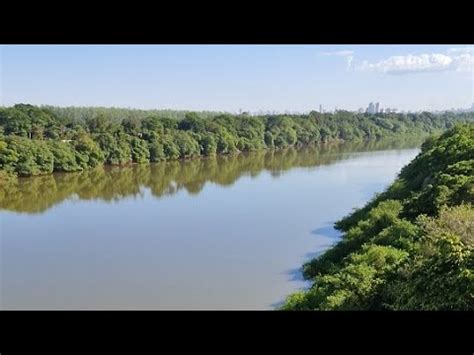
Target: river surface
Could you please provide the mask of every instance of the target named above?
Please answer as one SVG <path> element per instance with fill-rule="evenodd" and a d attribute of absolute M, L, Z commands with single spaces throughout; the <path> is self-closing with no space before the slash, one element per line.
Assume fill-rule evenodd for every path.
<path fill-rule="evenodd" d="M 393 181 L 400 169 L 417 155 L 420 142 L 373 142 L 267 152 L 261 152 L 180 162 L 103 168 L 91 171 L 21 179 L 13 185 L 0 187 L 0 227 L 1 279 L 0 309 L 272 309 L 279 305 L 287 295 L 308 285 L 301 277 L 301 265 L 336 242 L 340 235 L 331 227 L 335 221 L 361 206 Z"/>

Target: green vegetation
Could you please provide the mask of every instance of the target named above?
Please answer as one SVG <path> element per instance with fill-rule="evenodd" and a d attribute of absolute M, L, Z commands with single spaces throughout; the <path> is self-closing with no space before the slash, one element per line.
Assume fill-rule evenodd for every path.
<path fill-rule="evenodd" d="M 427 135 L 451 128 L 455 123 L 472 120 L 474 114 L 451 114 L 435 115 L 430 113 L 412 114 L 380 114 L 376 116 L 340 111 L 334 114 L 322 114 L 315 112 L 305 115 L 273 115 L 253 116 L 245 114 L 237 115 L 204 112 L 200 113 L 177 111 L 151 111 L 120 109 L 39 107 L 23 104 L 19 104 L 12 107 L 0 108 L 0 169 L 5 173 L 23 176 L 48 174 L 54 171 L 63 172 L 80 171 L 103 164 L 118 165 L 164 161 L 259 150 L 270 148 L 275 149 L 339 141 L 353 141 L 405 136 Z"/>
<path fill-rule="evenodd" d="M 0 170 L 0 209 L 24 213 L 40 213 L 74 195 L 83 200 L 98 199 L 96 200 L 110 201 L 133 196 L 139 196 L 141 189 L 147 188 L 154 197 L 159 198 L 172 195 L 183 190 L 190 194 L 198 194 L 208 182 L 222 186 L 230 186 L 243 176 L 257 176 L 263 171 L 269 171 L 275 179 L 294 167 L 309 168 L 328 164 L 351 157 L 351 153 L 417 147 L 421 144 L 420 138 L 374 140 L 337 144 L 327 144 L 320 147 L 308 146 L 297 149 L 293 147 L 277 150 L 264 150 L 232 155 L 215 155 L 200 159 L 163 162 L 159 164 L 133 164 L 122 167 L 116 166 L 102 166 L 73 173 L 61 173 L 22 178 L 16 178 Z"/>
<path fill-rule="evenodd" d="M 423 144 L 421 153 L 409 164 L 403 168 L 396 181 L 384 192 L 376 197 L 364 207 L 337 222 L 335 227 L 344 232 L 343 239 L 319 257 L 303 265 L 304 276 L 312 281 L 311 289 L 289 296 L 281 309 L 290 310 L 474 310 L 474 185 L 474 124 L 458 125 L 436 138 L 430 138 Z"/>

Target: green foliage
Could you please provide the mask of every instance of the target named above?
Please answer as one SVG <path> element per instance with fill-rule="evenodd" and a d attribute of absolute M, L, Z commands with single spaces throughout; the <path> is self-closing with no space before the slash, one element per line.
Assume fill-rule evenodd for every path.
<path fill-rule="evenodd" d="M 75 171 L 81 170 L 83 168 L 77 163 L 76 159 L 75 150 L 73 145 L 67 142 L 50 141 L 48 146 L 54 157 L 54 171 L 70 172 Z"/>
<path fill-rule="evenodd" d="M 228 129 L 221 127 L 217 133 L 217 152 L 221 154 L 226 154 L 233 153 L 237 151 L 237 138 L 226 130 Z"/>
<path fill-rule="evenodd" d="M 416 254 L 394 275 L 389 275 L 390 284 L 384 292 L 385 305 L 388 309 L 409 310 L 472 310 L 474 306 L 474 260 L 473 247 L 474 225 L 474 209 L 469 205 L 462 205 L 452 208 L 443 208 L 437 218 L 421 218 L 420 222 L 424 230 L 423 238 L 420 243 L 420 252 Z"/>
<path fill-rule="evenodd" d="M 180 156 L 180 151 L 179 147 L 176 143 L 173 136 L 167 134 L 162 137 L 163 146 L 165 156 L 167 160 L 175 160 L 179 158 Z"/>
<path fill-rule="evenodd" d="M 14 147 L 10 144 L 10 147 L 4 136 L 0 136 L 0 167 L 2 171 L 13 171 L 16 163 L 19 159 L 18 153 Z M 9 138 L 8 141 L 12 141 Z M 6 177 L 6 175 L 3 176 Z"/>
<path fill-rule="evenodd" d="M 53 172 L 54 162 L 54 157 L 46 142 L 42 141 L 37 141 L 26 138 L 18 137 L 6 137 L 5 141 L 6 145 L 2 150 L 2 156 L 0 157 L 0 161 L 4 166 L 5 170 L 14 172 L 22 176 L 47 174 Z"/>
<path fill-rule="evenodd" d="M 105 159 L 104 153 L 99 146 L 94 140 L 84 133 L 78 133 L 73 141 L 73 142 L 76 153 L 76 158 L 78 165 L 84 168 L 93 168 L 103 163 Z"/>
<path fill-rule="evenodd" d="M 422 219 L 422 223 L 427 235 L 435 239 L 447 233 L 455 234 L 464 244 L 474 246 L 474 210 L 470 204 L 462 204 L 454 207 L 444 207 L 440 212 L 437 218 L 432 218 Z"/>
<path fill-rule="evenodd" d="M 166 160 L 166 156 L 164 150 L 163 145 L 160 141 L 158 137 L 157 137 L 150 141 L 149 143 L 150 161 L 153 162 L 158 162 Z"/>
<path fill-rule="evenodd" d="M 401 209 L 401 205 L 399 201 L 393 200 L 387 200 L 380 203 L 367 214 L 367 218 L 359 221 L 357 225 L 348 230 L 343 240 L 327 251 L 322 256 L 307 263 L 303 267 L 303 272 L 306 278 L 312 278 L 322 273 L 338 269 L 344 261 L 345 257 L 358 250 L 365 243 L 369 242 L 388 227 L 398 220 L 398 215 Z"/>
<path fill-rule="evenodd" d="M 114 137 L 111 133 L 102 133 L 95 136 L 95 138 L 104 154 L 107 164 L 118 165 L 127 163 L 131 161 L 131 149 L 128 140 L 128 136 L 124 134 L 120 134 Z"/>
<path fill-rule="evenodd" d="M 367 308 L 380 308 L 378 297 L 378 293 L 385 282 L 384 275 L 392 270 L 397 266 L 408 256 L 407 252 L 388 246 L 368 245 L 364 245 L 359 252 L 351 254 L 342 267 L 335 271 L 316 277 L 314 283 L 310 290 L 305 294 L 296 296 L 297 298 L 291 298 L 285 303 L 284 309 L 311 309 L 316 308 L 322 310 L 361 310 Z"/>
<path fill-rule="evenodd" d="M 198 142 L 190 133 L 182 131 L 177 131 L 174 135 L 174 141 L 178 149 L 180 158 L 188 158 L 200 155 L 201 151 L 200 146 Z"/>
<path fill-rule="evenodd" d="M 272 133 L 268 131 L 266 131 L 264 137 L 264 141 L 267 147 L 272 148 L 274 147 L 274 138 Z"/>
<path fill-rule="evenodd" d="M 339 111 L 334 114 L 320 114 L 312 111 L 309 115 L 269 115 L 255 116 L 246 114 L 234 115 L 225 113 L 195 112 L 160 110 L 136 110 L 113 108 L 62 108 L 47 106 L 41 107 L 19 104 L 12 107 L 0 108 L 0 130 L 5 137 L 14 137 L 26 139 L 46 155 L 42 141 L 47 142 L 52 154 L 57 157 L 52 170 L 61 171 L 71 171 L 95 167 L 101 164 L 121 165 L 132 162 L 141 163 L 190 158 L 197 156 L 211 156 L 215 154 L 232 154 L 241 151 L 251 151 L 299 146 L 341 141 L 353 141 L 412 135 L 424 135 L 443 131 L 453 126 L 455 122 L 471 121 L 474 115 L 466 114 L 451 114 L 435 115 L 427 113 L 416 115 L 392 114 L 381 114 L 376 117 L 368 115 Z M 439 184 L 412 196 L 411 203 L 404 211 L 408 215 L 420 205 L 425 206 L 426 212 L 435 211 L 441 204 L 459 201 L 467 195 L 472 200 L 474 185 L 472 178 L 472 166 L 452 166 L 459 171 L 458 176 L 451 180 L 445 176 L 431 176 L 430 172 L 440 164 L 449 165 L 453 150 L 448 147 L 439 147 L 432 151 L 432 161 L 416 169 L 418 175 L 409 178 L 412 184 L 422 184 L 434 181 Z M 20 172 L 24 175 L 42 174 L 51 170 L 49 160 L 45 155 L 45 166 L 40 168 L 41 155 L 36 158 L 27 155 L 28 149 L 20 149 L 22 156 L 11 148 L 0 147 L 3 156 L 0 156 L 0 168 Z M 456 141 L 459 137 L 455 133 L 449 140 Z M 431 149 L 427 141 L 423 149 L 427 151 Z M 459 142 L 468 146 L 473 142 Z M 69 145 L 60 145 L 52 142 L 66 143 Z"/>
<path fill-rule="evenodd" d="M 146 139 L 150 139 L 154 136 L 153 133 L 163 134 L 164 132 L 164 126 L 162 122 L 160 121 L 159 117 L 153 116 L 149 116 L 142 120 L 141 125 L 143 132 L 144 138 Z"/>
<path fill-rule="evenodd" d="M 98 114 L 100 115 L 90 117 L 86 119 L 85 123 L 88 130 L 92 133 L 103 133 L 107 132 L 111 129 L 112 125 L 112 124 L 107 118 L 104 114 Z"/>
<path fill-rule="evenodd" d="M 204 156 L 212 156 L 216 154 L 217 150 L 217 144 L 216 140 L 213 135 L 213 134 L 209 133 L 205 133 L 200 136 L 200 140 L 199 142 L 201 147 L 201 151 Z"/>
<path fill-rule="evenodd" d="M 190 130 L 197 133 L 202 132 L 205 130 L 205 121 L 201 118 L 195 113 L 188 113 L 183 120 L 179 121 L 178 126 L 179 130 Z"/>
<path fill-rule="evenodd" d="M 130 141 L 131 153 L 131 155 L 133 162 L 138 163 L 146 163 L 150 161 L 150 153 L 147 142 L 143 140 L 136 137 L 132 137 Z"/>
<path fill-rule="evenodd" d="M 343 239 L 320 256 L 304 265 L 304 276 L 313 280 L 310 290 L 289 296 L 282 309 L 291 310 L 311 309 L 334 310 L 474 310 L 474 258 L 472 253 L 474 246 L 473 178 L 474 174 L 474 124 L 457 125 L 437 138 L 430 138 L 423 144 L 421 153 L 409 164 L 403 168 L 396 181 L 383 193 L 377 196 L 364 207 L 337 222 L 336 227 L 345 232 Z M 422 119 L 433 119 L 423 114 Z"/>

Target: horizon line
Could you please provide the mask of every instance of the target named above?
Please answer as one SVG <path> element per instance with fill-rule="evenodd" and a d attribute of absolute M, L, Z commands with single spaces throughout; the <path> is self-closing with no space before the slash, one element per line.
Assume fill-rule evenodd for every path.
<path fill-rule="evenodd" d="M 81 108 L 104 109 L 114 109 L 136 111 L 163 111 L 186 112 L 209 113 L 220 113 L 237 115 L 244 114 L 256 115 L 275 114 L 279 115 L 284 114 L 289 114 L 293 115 L 298 114 L 308 114 L 312 112 L 323 113 L 335 113 L 341 111 L 355 113 L 367 113 L 365 108 L 363 112 L 359 112 L 361 108 L 354 110 L 334 107 L 336 108 L 333 110 L 323 110 L 322 112 L 317 108 L 310 110 L 303 111 L 293 110 L 278 111 L 276 110 L 261 110 L 255 111 L 240 109 L 237 111 L 224 110 L 204 109 L 197 110 L 181 108 L 145 108 L 117 106 L 92 106 L 78 105 L 80 106 L 70 105 L 64 106 L 48 104 L 33 104 L 21 102 L 9 105 L 0 104 L 0 108 L 10 108 L 19 105 L 29 105 L 44 108 L 50 107 L 64 109 L 70 108 L 75 109 Z M 426 112 L 430 113 L 457 112 L 474 112 L 474 101 L 471 107 L 465 108 L 461 108 L 439 109 L 435 110 L 429 109 L 407 110 L 400 110 L 400 109 L 388 107 L 384 109 L 396 110 L 396 112 L 389 112 L 397 114 L 408 113 L 417 113 Z M 375 114 L 382 114 L 386 112 L 378 112 Z"/>

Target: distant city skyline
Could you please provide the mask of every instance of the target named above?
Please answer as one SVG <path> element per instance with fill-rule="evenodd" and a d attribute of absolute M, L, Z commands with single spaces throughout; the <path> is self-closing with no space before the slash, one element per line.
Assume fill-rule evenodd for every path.
<path fill-rule="evenodd" d="M 474 46 L 376 45 L 367 46 L 345 45 L 174 45 L 130 46 L 102 45 L 46 46 L 35 45 L 7 46 L 0 46 L 0 106 L 10 106 L 17 103 L 29 103 L 37 105 L 118 107 L 141 109 L 170 109 L 195 111 L 258 112 L 303 112 L 341 109 L 358 112 L 361 108 L 365 110 L 370 102 L 381 104 L 379 109 L 394 108 L 400 111 L 436 111 L 470 109 L 474 104 Z"/>
<path fill-rule="evenodd" d="M 150 111 L 185 111 L 193 112 L 191 111 L 202 112 L 225 112 L 235 114 L 248 114 L 252 115 L 267 114 L 307 114 L 313 111 L 321 113 L 333 113 L 337 111 L 344 111 L 358 113 L 380 114 L 387 113 L 411 113 L 430 112 L 434 113 L 451 112 L 474 112 L 474 102 L 470 107 L 464 108 L 451 108 L 436 110 L 425 110 L 421 109 L 417 110 L 400 110 L 394 107 L 386 107 L 380 106 L 379 110 L 375 110 L 375 104 L 373 110 L 370 109 L 370 102 L 368 107 L 364 108 L 360 107 L 359 109 L 347 109 L 343 107 L 340 108 L 336 107 L 332 109 L 325 109 L 320 104 L 318 110 L 316 107 L 312 109 L 303 111 L 289 110 L 280 111 L 276 110 L 269 110 L 247 111 L 239 108 L 237 111 L 221 110 L 201 110 L 199 109 L 195 110 L 183 108 L 150 108 L 132 107 L 110 106 L 94 106 L 88 105 L 72 106 L 40 104 L 33 104 L 30 102 L 18 102 L 10 105 L 0 105 L 0 107 L 10 107 L 19 104 L 31 104 L 40 107 L 61 107 L 65 108 L 70 107 L 77 107 L 104 108 L 106 109 L 111 108 Z"/>

